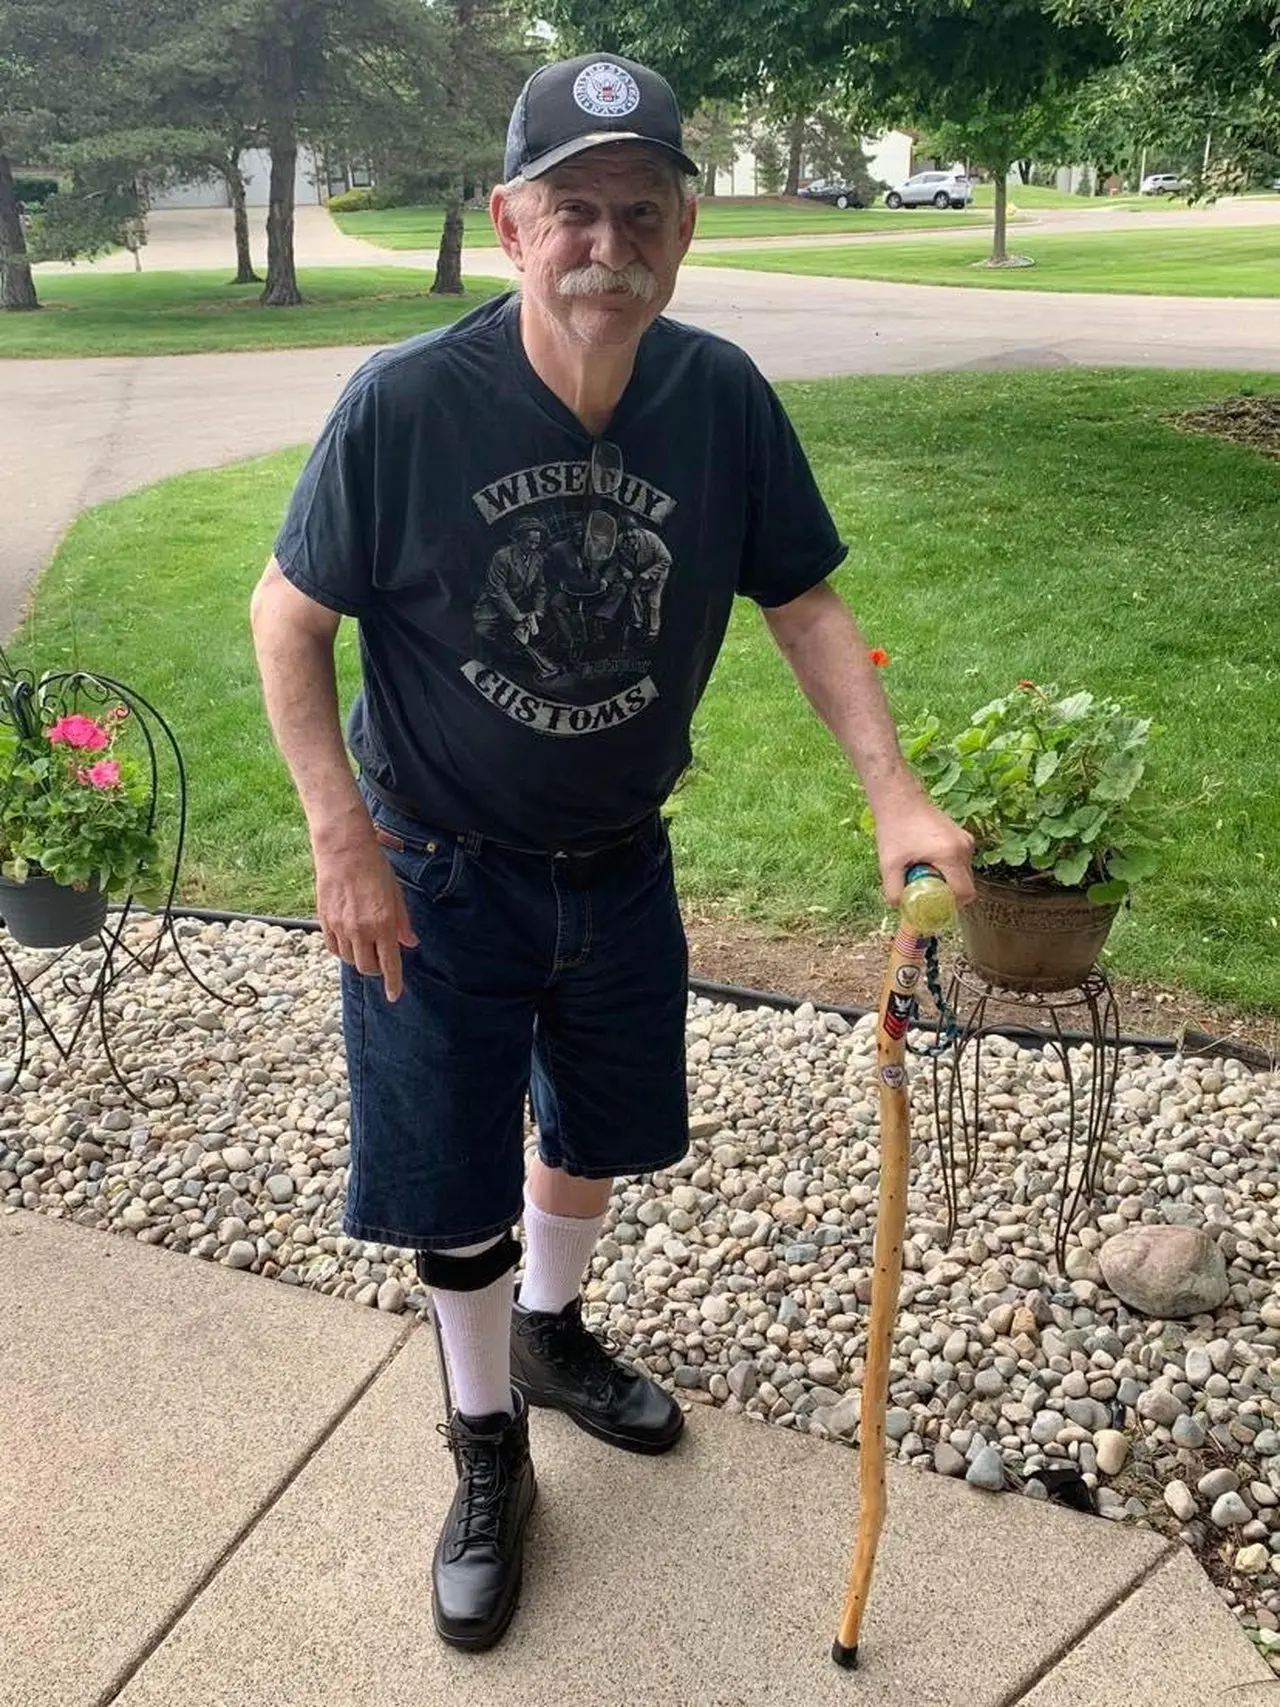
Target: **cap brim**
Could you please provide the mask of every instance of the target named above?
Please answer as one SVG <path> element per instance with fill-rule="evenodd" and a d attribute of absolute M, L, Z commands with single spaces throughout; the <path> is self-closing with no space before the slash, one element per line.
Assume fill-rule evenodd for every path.
<path fill-rule="evenodd" d="M 657 150 L 676 161 L 685 175 L 695 176 L 701 170 L 688 155 L 671 145 L 638 133 L 622 131 L 606 131 L 580 136 L 547 151 L 522 167 L 521 174 L 525 179 L 535 179 L 567 160 L 595 148 L 621 144 L 639 145 Z"/>

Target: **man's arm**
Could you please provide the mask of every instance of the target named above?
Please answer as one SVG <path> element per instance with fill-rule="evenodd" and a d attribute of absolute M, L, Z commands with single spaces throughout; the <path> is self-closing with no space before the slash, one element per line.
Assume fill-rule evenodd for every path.
<path fill-rule="evenodd" d="M 388 998 L 395 1001 L 402 987 L 400 947 L 416 944 L 398 883 L 375 838 L 372 822 L 357 788 L 343 742 L 334 661 L 334 642 L 341 617 L 293 587 L 271 558 L 251 601 L 251 623 L 267 712 L 278 745 L 290 769 L 308 823 L 316 875 L 317 911 L 328 948 L 364 974 L 382 973 Z"/>
<path fill-rule="evenodd" d="M 959 905 L 973 899 L 971 868 L 972 839 L 932 803 L 902 757 L 892 717 L 853 616 L 833 589 L 824 582 L 787 604 L 763 612 L 770 631 L 811 705 L 839 742 L 862 783 L 875 818 L 882 880 L 887 899 L 895 906 L 901 897 L 905 869 L 918 862 L 935 866 L 946 879 Z"/>

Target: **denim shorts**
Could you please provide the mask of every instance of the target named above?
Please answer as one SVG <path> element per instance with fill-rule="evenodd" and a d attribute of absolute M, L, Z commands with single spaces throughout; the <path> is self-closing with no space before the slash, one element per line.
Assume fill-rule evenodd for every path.
<path fill-rule="evenodd" d="M 398 875 L 419 945 L 403 951 L 404 991 L 396 1003 L 387 1002 L 381 978 L 342 967 L 343 1017 L 351 1093 L 351 1152 L 344 1229 L 352 1237 L 416 1250 L 447 1249 L 498 1235 L 518 1221 L 523 1209 L 525 1105 L 530 1094 L 544 1162 L 589 1180 L 650 1173 L 679 1161 L 688 1149 L 685 1049 L 688 962 L 665 825 L 657 816 L 593 854 L 523 851 L 420 823 L 365 792 L 384 852 Z"/>

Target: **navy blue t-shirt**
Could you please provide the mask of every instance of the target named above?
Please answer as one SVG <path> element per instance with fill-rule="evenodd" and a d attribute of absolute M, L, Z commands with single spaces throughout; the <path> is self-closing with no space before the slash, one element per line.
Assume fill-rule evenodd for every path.
<path fill-rule="evenodd" d="M 846 555 L 793 430 L 772 390 L 746 355 L 724 339 L 662 318 L 642 338 L 632 377 L 602 440 L 595 440 L 532 370 L 519 336 L 519 297 L 504 297 L 454 324 L 377 354 L 348 383 L 302 473 L 274 551 L 285 576 L 307 596 L 358 621 L 364 687 L 349 716 L 348 743 L 369 783 L 428 824 L 534 848 L 584 845 L 653 813 L 690 762 L 689 726 L 721 645 L 735 593 L 779 607 L 821 582 Z"/>

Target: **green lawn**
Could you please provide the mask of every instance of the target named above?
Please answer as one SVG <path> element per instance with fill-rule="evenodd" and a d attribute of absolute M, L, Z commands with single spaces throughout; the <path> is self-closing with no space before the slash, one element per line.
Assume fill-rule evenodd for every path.
<path fill-rule="evenodd" d="M 864 234 L 898 230 L 927 231 L 989 224 L 989 215 L 933 208 L 890 210 L 881 205 L 863 209 L 841 210 L 822 204 L 765 202 L 760 208 L 740 201 L 720 205 L 702 200 L 699 205 L 695 241 L 800 235 Z"/>
<path fill-rule="evenodd" d="M 880 204 L 868 209 L 839 211 L 833 207 L 769 198 L 704 198 L 699 203 L 697 237 L 702 240 L 735 238 L 934 229 L 988 224 L 994 204 L 994 186 L 979 184 L 973 210 L 902 209 L 895 213 Z M 386 250 L 436 250 L 445 216 L 442 207 L 414 206 L 351 213 L 333 212 L 331 217 L 343 232 Z M 1170 206 L 1169 198 L 1130 196 L 1087 198 L 1043 187 L 1010 185 L 1009 202 L 1013 215 L 1053 211 L 1146 210 Z M 468 248 L 497 246 L 487 211 L 476 209 L 465 212 L 464 241 Z"/>
<path fill-rule="evenodd" d="M 1065 371 L 832 381 L 781 388 L 852 550 L 838 582 L 860 614 L 868 644 L 885 647 L 893 660 L 883 679 L 901 718 L 930 707 L 955 720 L 1024 677 L 1127 696 L 1164 726 L 1156 756 L 1173 839 L 1168 870 L 1146 884 L 1113 935 L 1115 967 L 1126 974 L 1181 982 L 1210 996 L 1280 1010 L 1280 811 L 1272 733 L 1280 724 L 1280 676 L 1275 663 L 1275 533 L 1280 466 L 1251 451 L 1173 430 L 1160 417 L 1259 384 L 1232 375 Z M 306 838 L 285 774 L 269 743 L 252 664 L 245 609 L 302 457 L 294 451 L 212 473 L 187 476 L 85 514 L 74 527 L 43 583 L 14 655 L 43 667 L 104 665 L 136 686 L 170 715 L 191 762 L 192 821 L 185 894 L 206 904 L 295 913 L 312 906 Z M 757 612 L 740 608 L 696 723 L 696 765 L 679 796 L 675 828 L 685 895 L 779 921 L 815 917 L 861 929 L 881 917 L 870 841 L 858 831 L 859 798 L 843 762 L 772 650 Z M 340 641 L 344 694 L 356 680 L 350 624 Z"/>
<path fill-rule="evenodd" d="M 1065 193 L 1052 188 L 1032 185 L 1024 186 L 1011 182 L 1009 186 L 1009 202 L 1025 211 L 1076 209 L 1082 211 L 1116 210 L 1139 211 L 1174 208 L 1180 211 L 1188 211 L 1188 204 L 1183 197 L 1143 195 L 1132 193 L 1098 197 Z M 981 209 L 991 209 L 994 204 L 994 187 L 988 182 L 977 187 L 975 205 Z M 1243 192 L 1247 198 L 1275 194 L 1266 189 Z M 1239 198 L 1229 196 L 1221 199 L 1228 202 Z M 1206 208 L 1212 204 L 1202 203 L 1197 207 Z"/>
<path fill-rule="evenodd" d="M 1009 202 L 1030 210 L 1082 207 L 1092 205 L 1093 198 L 1086 198 L 1062 192 L 1050 187 L 1030 185 L 1025 186 L 1010 182 L 1008 189 Z M 992 183 L 981 183 L 976 187 L 974 206 L 989 210 L 993 208 L 995 188 Z"/>
<path fill-rule="evenodd" d="M 444 216 L 444 208 L 431 206 L 411 206 L 354 212 L 329 211 L 334 222 L 344 234 L 385 249 L 436 251 L 441 238 Z M 467 209 L 464 216 L 464 243 L 467 248 L 497 247 L 497 238 L 486 210 Z"/>
<path fill-rule="evenodd" d="M 1008 192 L 1009 205 L 1028 212 L 1059 210 L 1133 209 L 1167 202 L 1167 198 L 1141 197 L 1137 195 L 1123 195 L 1111 197 L 1086 197 L 1043 186 L 1017 184 L 1010 182 Z M 994 207 L 994 184 L 982 183 L 976 189 L 974 206 L 988 211 Z"/>
<path fill-rule="evenodd" d="M 841 211 L 832 207 L 791 202 L 731 200 L 699 202 L 697 239 L 717 239 L 935 229 L 989 223 L 989 215 L 929 209 L 892 211 L 882 207 Z M 352 213 L 334 213 L 332 217 L 343 232 L 385 249 L 434 250 L 438 245 L 444 216 L 441 208 L 408 207 Z M 497 240 L 486 212 L 468 211 L 464 224 L 464 242 L 467 247 L 495 246 Z"/>
<path fill-rule="evenodd" d="M 815 275 L 856 277 L 918 284 L 1081 292 L 1106 292 L 1190 296 L 1263 297 L 1280 295 L 1280 225 L 1206 231 L 1166 230 L 1045 235 L 1019 231 L 1011 236 L 1011 250 L 1033 257 L 1035 266 L 997 271 L 976 266 L 990 251 L 986 240 L 913 241 L 801 249 L 755 250 L 745 254 L 690 257 L 690 263 Z"/>
<path fill-rule="evenodd" d="M 37 290 L 43 306 L 38 312 L 0 314 L 0 358 L 164 355 L 195 352 L 389 343 L 451 321 L 508 285 L 498 280 L 468 278 L 465 298 L 432 298 L 429 293 L 432 274 L 407 267 L 310 270 L 299 275 L 304 305 L 288 309 L 265 309 L 258 304 L 261 285 L 229 286 L 224 275 L 212 272 L 74 275 L 37 274 Z"/>

